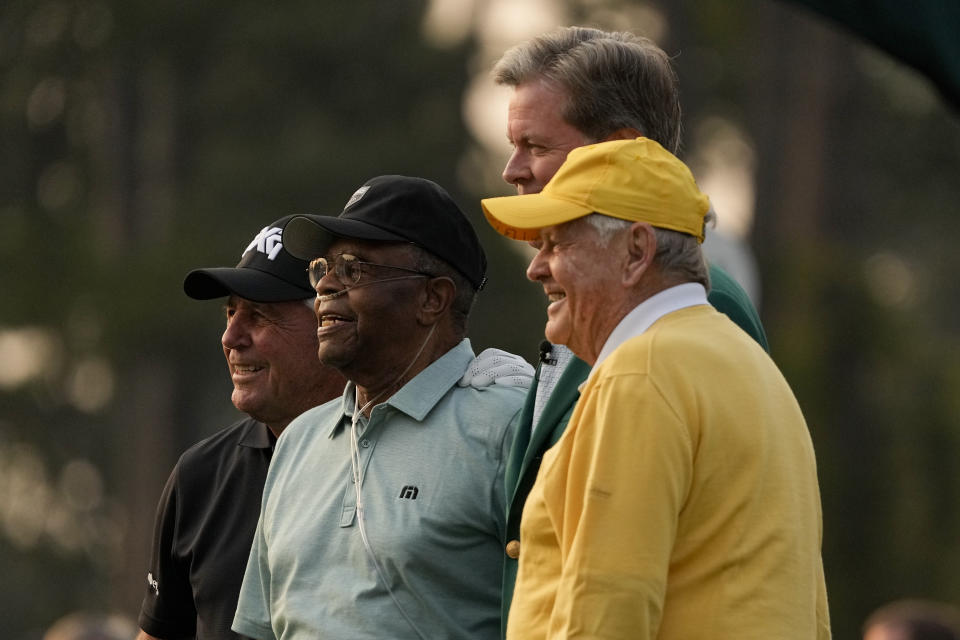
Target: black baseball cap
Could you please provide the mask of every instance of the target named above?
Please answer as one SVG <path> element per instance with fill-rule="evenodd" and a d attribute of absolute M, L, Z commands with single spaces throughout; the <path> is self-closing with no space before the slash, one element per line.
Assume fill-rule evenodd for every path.
<path fill-rule="evenodd" d="M 322 256 L 338 237 L 389 242 L 407 242 L 415 244 L 454 267 L 479 291 L 484 285 L 487 262 L 484 251 L 470 222 L 447 192 L 434 182 L 421 178 L 385 174 L 369 180 L 352 195 L 339 216 L 306 215 L 296 216 L 288 223 L 283 233 L 283 242 L 287 250 L 295 256 L 307 260 Z"/>
<path fill-rule="evenodd" d="M 257 302 L 277 302 L 301 300 L 314 296 L 316 291 L 310 286 L 307 270 L 308 263 L 291 255 L 283 246 L 282 235 L 284 227 L 296 216 L 288 215 L 261 229 L 245 249 L 239 262 L 235 268 L 223 267 L 197 269 L 188 273 L 183 284 L 185 293 L 192 298 L 204 300 L 233 295 Z"/>

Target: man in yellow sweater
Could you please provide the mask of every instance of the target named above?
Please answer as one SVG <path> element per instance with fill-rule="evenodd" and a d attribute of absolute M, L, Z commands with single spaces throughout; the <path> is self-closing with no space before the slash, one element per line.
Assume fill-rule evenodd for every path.
<path fill-rule="evenodd" d="M 528 278 L 541 283 L 550 302 L 545 333 L 550 342 L 565 344 L 592 367 L 565 435 L 546 454 L 520 521 L 523 550 L 507 631 L 508 640 L 551 638 L 804 639 L 831 637 L 821 556 L 822 519 L 814 453 L 804 418 L 785 379 L 763 349 L 705 300 L 709 281 L 700 248 L 709 205 L 686 166 L 651 139 L 639 138 L 596 144 L 574 150 L 541 193 L 483 200 L 486 218 L 500 234 L 530 243 L 537 252 L 527 271 Z"/>

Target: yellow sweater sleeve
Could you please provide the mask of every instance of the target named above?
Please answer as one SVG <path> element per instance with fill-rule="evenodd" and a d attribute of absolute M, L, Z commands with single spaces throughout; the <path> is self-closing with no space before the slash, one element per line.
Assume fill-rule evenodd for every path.
<path fill-rule="evenodd" d="M 548 638 L 656 638 L 663 608 L 669 565 L 680 513 L 691 484 L 695 446 L 690 432 L 647 375 L 632 373 L 603 378 L 587 385 L 571 423 L 575 428 L 550 455 L 557 454 L 553 461 L 545 461 L 544 505 L 557 531 L 562 568 Z"/>

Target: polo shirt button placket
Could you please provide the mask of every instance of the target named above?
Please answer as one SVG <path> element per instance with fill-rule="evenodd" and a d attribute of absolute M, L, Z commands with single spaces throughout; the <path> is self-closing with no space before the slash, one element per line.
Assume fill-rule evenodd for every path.
<path fill-rule="evenodd" d="M 357 443 L 360 456 L 360 463 L 362 467 L 364 476 L 368 467 L 376 444 L 375 440 L 367 437 L 360 437 Z M 369 433 L 369 424 L 365 431 Z"/>
<path fill-rule="evenodd" d="M 356 506 L 355 486 L 349 486 L 344 497 L 343 509 L 341 514 L 340 527 L 348 527 L 353 526 Z M 357 441 L 358 449 L 360 449 L 360 461 L 361 472 L 364 476 L 372 455 L 375 442 L 369 438 L 363 437 Z M 367 432 L 369 428 L 369 424 L 360 424 L 362 432 Z M 350 477 L 350 485 L 355 485 L 355 480 L 351 472 Z"/>

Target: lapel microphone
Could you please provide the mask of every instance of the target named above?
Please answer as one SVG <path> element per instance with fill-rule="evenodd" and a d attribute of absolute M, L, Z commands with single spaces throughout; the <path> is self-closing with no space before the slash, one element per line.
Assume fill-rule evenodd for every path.
<path fill-rule="evenodd" d="M 557 359 L 550 357 L 554 346 L 547 340 L 543 340 L 539 346 L 539 361 L 544 364 L 553 365 L 557 365 Z"/>

